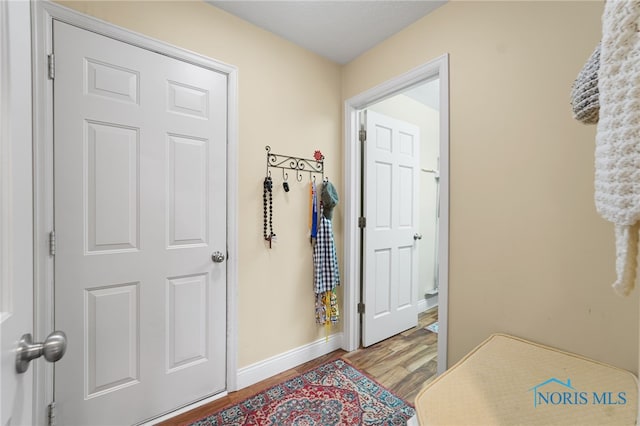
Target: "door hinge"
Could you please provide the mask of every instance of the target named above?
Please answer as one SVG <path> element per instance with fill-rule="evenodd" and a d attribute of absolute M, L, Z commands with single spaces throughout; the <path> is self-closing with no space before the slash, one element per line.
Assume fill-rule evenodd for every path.
<path fill-rule="evenodd" d="M 47 421 L 48 426 L 55 426 L 55 419 L 56 411 L 55 413 L 56 404 L 57 403 L 53 402 L 48 405 L 47 410 Z"/>
<path fill-rule="evenodd" d="M 357 313 L 360 314 L 364 314 L 365 312 L 365 304 L 361 302 L 357 304 Z"/>
<path fill-rule="evenodd" d="M 55 256 L 56 252 L 56 238 L 55 231 L 51 231 L 49 235 L 49 251 L 51 256 Z"/>
<path fill-rule="evenodd" d="M 367 131 L 363 129 L 359 130 L 359 138 L 360 142 L 365 142 L 367 138 Z"/>
<path fill-rule="evenodd" d="M 358 220 L 358 227 L 361 228 L 365 228 L 366 226 L 366 217 L 359 217 Z"/>
<path fill-rule="evenodd" d="M 48 78 L 52 80 L 55 78 L 55 57 L 53 53 L 48 55 Z"/>

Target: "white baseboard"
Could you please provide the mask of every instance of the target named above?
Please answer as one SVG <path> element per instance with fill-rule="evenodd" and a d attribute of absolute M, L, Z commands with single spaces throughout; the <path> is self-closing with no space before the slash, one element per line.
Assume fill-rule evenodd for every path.
<path fill-rule="evenodd" d="M 430 309 L 438 306 L 439 297 L 437 293 L 436 295 L 430 297 L 426 299 L 426 305 L 427 305 L 425 310 L 429 310 Z"/>
<path fill-rule="evenodd" d="M 343 337 L 343 333 L 338 333 L 329 336 L 328 340 L 323 338 L 311 343 L 291 350 L 256 363 L 239 369 L 238 371 L 237 382 L 238 389 L 241 389 L 273 376 L 287 370 L 341 348 Z"/>
<path fill-rule="evenodd" d="M 423 312 L 427 310 L 427 303 L 426 299 L 420 299 L 418 302 L 418 311 L 419 313 Z"/>
<path fill-rule="evenodd" d="M 437 294 L 435 295 L 424 299 L 420 299 L 418 302 L 418 312 L 420 313 L 428 310 L 434 307 L 438 306 L 438 296 Z"/>
<path fill-rule="evenodd" d="M 341 348 L 342 345 L 343 333 L 331 334 L 328 339 L 323 338 L 311 343 L 291 350 L 243 368 L 239 369 L 237 379 L 238 390 L 251 385 L 287 370 Z M 176 416 L 227 395 L 227 391 L 205 399 L 140 425 L 141 426 L 149 426 Z"/>

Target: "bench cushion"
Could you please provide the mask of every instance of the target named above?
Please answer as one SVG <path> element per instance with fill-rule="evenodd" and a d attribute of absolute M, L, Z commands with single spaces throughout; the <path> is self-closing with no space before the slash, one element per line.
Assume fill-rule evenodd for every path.
<path fill-rule="evenodd" d="M 573 354 L 504 334 L 493 334 L 460 361 L 425 387 L 414 401 L 420 425 L 636 425 L 638 399 L 638 383 L 635 375 L 627 371 Z"/>

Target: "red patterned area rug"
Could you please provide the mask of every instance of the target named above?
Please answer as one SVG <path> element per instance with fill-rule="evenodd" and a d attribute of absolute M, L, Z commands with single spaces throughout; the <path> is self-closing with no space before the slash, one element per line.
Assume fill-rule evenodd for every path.
<path fill-rule="evenodd" d="M 311 426 L 348 425 L 404 425 L 415 413 L 414 409 L 390 391 L 341 359 L 325 364 L 264 391 L 239 403 L 222 409 L 192 424 L 192 426 L 247 425 L 288 425 Z"/>

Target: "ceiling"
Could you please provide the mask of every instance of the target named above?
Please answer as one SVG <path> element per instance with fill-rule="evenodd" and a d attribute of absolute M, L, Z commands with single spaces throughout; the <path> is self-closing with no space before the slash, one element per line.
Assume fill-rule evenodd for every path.
<path fill-rule="evenodd" d="M 257 0 L 252 1 L 238 0 L 204 0 L 209 4 L 224 10 L 335 62 L 341 64 L 346 64 L 374 46 L 431 12 L 446 2 L 431 0 L 340 0 L 317 0 L 279 1 Z"/>

